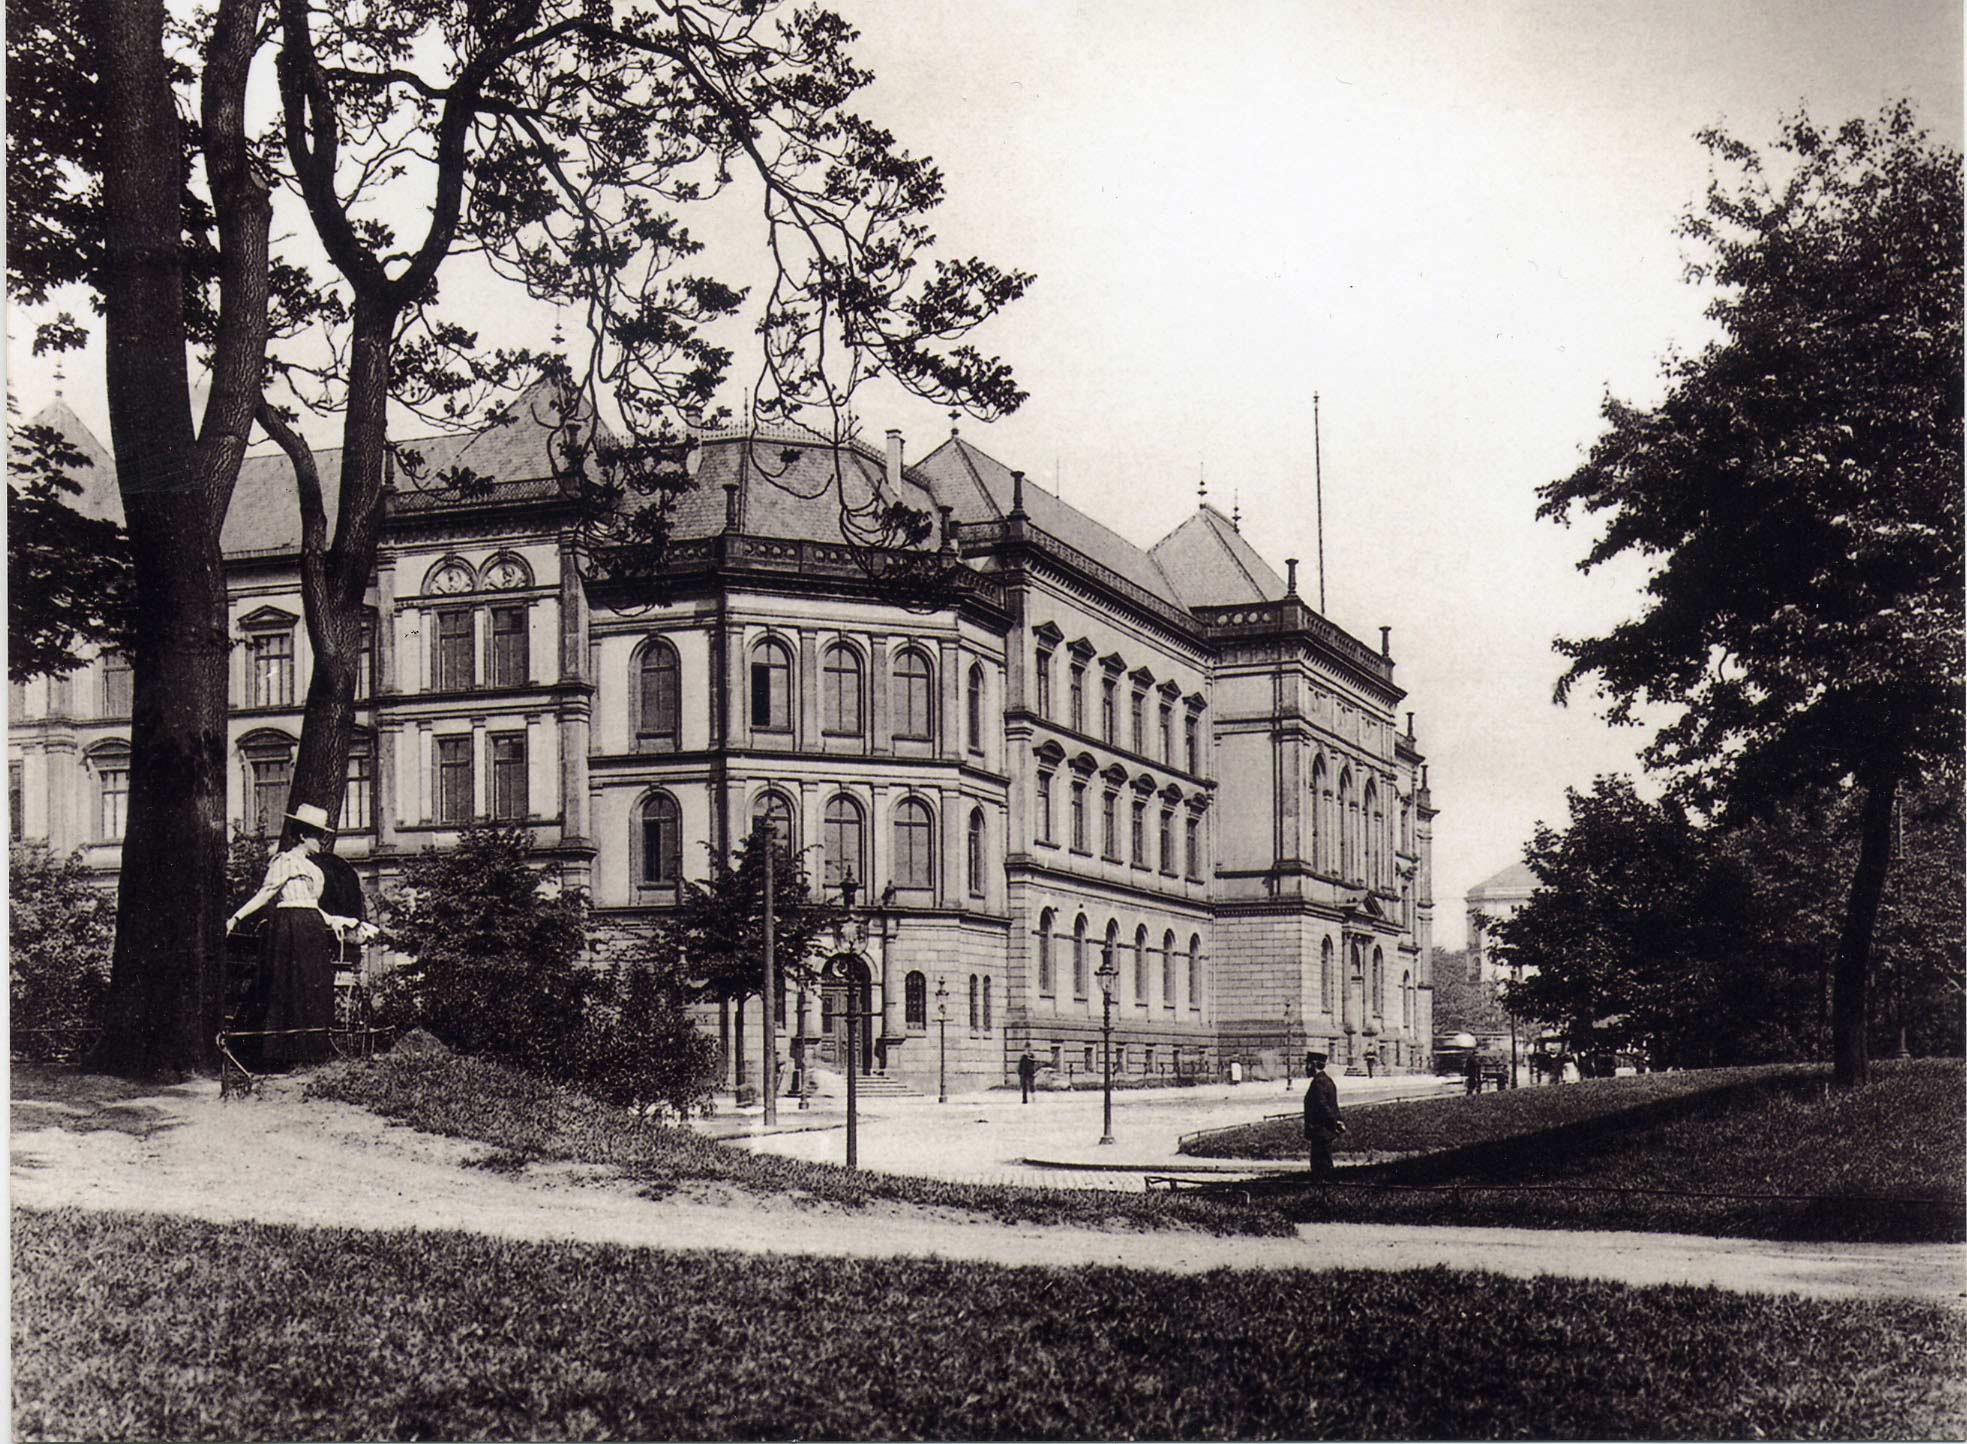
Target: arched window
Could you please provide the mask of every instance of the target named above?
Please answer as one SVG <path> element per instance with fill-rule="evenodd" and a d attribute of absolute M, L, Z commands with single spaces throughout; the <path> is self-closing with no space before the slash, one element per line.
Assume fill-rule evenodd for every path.
<path fill-rule="evenodd" d="M 908 798 L 899 803 L 894 814 L 894 880 L 897 888 L 932 889 L 934 882 L 933 817 L 928 806 L 918 799 Z"/>
<path fill-rule="evenodd" d="M 966 871 L 969 894 L 973 897 L 982 898 L 985 894 L 985 821 L 982 808 L 972 810 L 967 831 L 967 862 Z"/>
<path fill-rule="evenodd" d="M 1148 961 L 1149 946 L 1147 930 L 1144 925 L 1137 927 L 1134 944 L 1133 989 L 1136 1006 L 1147 1007 L 1150 1001 L 1150 979 Z"/>
<path fill-rule="evenodd" d="M 765 639 L 752 651 L 750 681 L 751 725 L 754 730 L 788 732 L 792 729 L 791 714 L 792 676 L 793 662 L 790 648 L 776 639 Z"/>
<path fill-rule="evenodd" d="M 858 802 L 843 793 L 830 799 L 825 806 L 822 825 L 823 888 L 836 891 L 849 874 L 859 883 L 866 882 L 864 816 Z"/>
<path fill-rule="evenodd" d="M 1349 768 L 1341 774 L 1338 791 L 1340 859 L 1339 874 L 1342 880 L 1349 882 L 1357 880 L 1357 826 L 1358 808 L 1351 774 Z"/>
<path fill-rule="evenodd" d="M 933 672 L 927 656 L 918 649 L 910 647 L 900 652 L 895 660 L 894 681 L 894 699 L 895 705 L 894 736 L 902 738 L 927 740 L 933 738 Z"/>
<path fill-rule="evenodd" d="M 98 745 L 88 753 L 88 764 L 96 779 L 98 805 L 94 841 L 106 843 L 121 842 L 126 832 L 131 750 L 121 742 Z M 284 812 L 285 797 L 284 792 L 280 803 Z"/>
<path fill-rule="evenodd" d="M 1201 948 L 1199 935 L 1191 935 L 1188 952 L 1188 988 L 1189 1006 L 1191 1010 L 1200 1010 L 1205 993 L 1202 972 Z"/>
<path fill-rule="evenodd" d="M 973 974 L 969 976 L 968 999 L 968 1024 L 970 1032 L 978 1031 L 980 1023 L 980 978 Z"/>
<path fill-rule="evenodd" d="M 1086 949 L 1088 925 L 1086 917 L 1082 914 L 1075 919 L 1073 935 L 1073 952 L 1072 963 L 1074 996 L 1082 999 L 1087 996 L 1087 978 Z"/>
<path fill-rule="evenodd" d="M 1334 1007 L 1334 952 L 1332 940 L 1328 937 L 1323 940 L 1321 947 L 1320 978 L 1321 1007 L 1329 1013 Z"/>
<path fill-rule="evenodd" d="M 1314 871 L 1325 872 L 1330 869 L 1326 854 L 1329 846 L 1329 837 L 1324 815 L 1324 800 L 1328 784 L 1324 757 L 1320 755 L 1314 759 L 1311 777 L 1310 819 L 1312 828 L 1311 849 L 1311 863 Z"/>
<path fill-rule="evenodd" d="M 969 752 L 981 754 L 983 747 L 984 675 L 981 665 L 972 664 L 968 676 L 966 692 L 966 747 Z"/>
<path fill-rule="evenodd" d="M 1117 972 L 1119 965 L 1119 926 L 1116 920 L 1110 919 L 1104 933 L 1100 965 L 1103 969 L 1109 968 Z M 1115 977 L 1112 981 L 1117 988 L 1119 979 Z"/>
<path fill-rule="evenodd" d="M 1055 925 L 1055 913 L 1050 909 L 1045 909 L 1040 914 L 1038 928 L 1038 990 L 1043 995 L 1053 995 L 1055 991 L 1053 944 Z"/>
<path fill-rule="evenodd" d="M 647 751 L 674 751 L 680 746 L 680 674 L 677 652 L 665 639 L 651 638 L 638 650 L 636 666 L 637 677 L 635 725 L 637 749 Z"/>
<path fill-rule="evenodd" d="M 1411 1032 L 1413 1025 L 1413 997 L 1411 981 L 1411 973 L 1403 972 L 1400 985 L 1401 993 L 1401 1020 L 1403 1027 Z"/>
<path fill-rule="evenodd" d="M 774 844 L 782 854 L 789 854 L 797 850 L 797 840 L 794 809 L 789 799 L 777 791 L 765 791 L 753 802 L 752 817 L 753 830 L 761 821 L 769 828 Z"/>
<path fill-rule="evenodd" d="M 1372 1011 L 1377 1015 L 1383 1015 L 1384 1011 L 1383 987 L 1384 983 L 1384 958 L 1382 949 L 1375 945 L 1372 955 L 1371 989 L 1372 993 Z"/>
<path fill-rule="evenodd" d="M 992 1027 L 992 980 L 987 976 L 982 979 L 982 1026 L 984 1031 L 988 1032 Z"/>
<path fill-rule="evenodd" d="M 904 978 L 905 1026 L 911 1029 L 926 1030 L 928 1024 L 926 977 L 921 971 L 909 971 Z"/>
<path fill-rule="evenodd" d="M 1376 784 L 1369 780 L 1365 785 L 1361 815 L 1364 847 L 1362 878 L 1370 887 L 1377 888 L 1381 885 L 1381 861 L 1384 818 L 1380 808 L 1379 793 Z"/>
<path fill-rule="evenodd" d="M 860 737 L 864 734 L 862 665 L 858 652 L 844 643 L 833 643 L 824 654 L 822 672 L 822 729 L 827 735 Z"/>
<path fill-rule="evenodd" d="M 1178 990 L 1176 970 L 1177 944 L 1175 934 L 1170 930 L 1164 933 L 1162 949 L 1162 1002 L 1165 1010 L 1174 1011 L 1178 1005 Z"/>
<path fill-rule="evenodd" d="M 643 886 L 672 887 L 678 883 L 680 875 L 680 822 L 677 802 L 666 793 L 655 793 L 645 799 L 640 808 L 640 839 L 639 880 Z"/>

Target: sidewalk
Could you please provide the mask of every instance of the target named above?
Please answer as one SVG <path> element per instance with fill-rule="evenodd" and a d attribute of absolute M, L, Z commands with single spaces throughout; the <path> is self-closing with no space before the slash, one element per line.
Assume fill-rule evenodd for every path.
<path fill-rule="evenodd" d="M 1113 1095 L 1113 1145 L 1103 1145 L 1101 1092 L 1040 1092 L 1026 1105 L 1010 1090 L 953 1097 L 944 1105 L 931 1098 L 881 1097 L 862 1105 L 858 1132 L 859 1163 L 866 1168 L 953 1181 L 1142 1191 L 1147 1174 L 1244 1175 L 1302 1168 L 1304 1163 L 1187 1159 L 1175 1148 L 1182 1134 L 1300 1112 L 1305 1084 L 1276 1081 L 1117 1092 Z M 844 1161 L 844 1116 L 832 1099 L 805 1112 L 781 1103 L 778 1131 L 720 1132 L 738 1146 L 806 1161 Z M 1420 1076 L 1336 1079 L 1342 1109 L 1407 1098 L 1443 1096 L 1459 1087 L 1457 1081 Z M 756 1119 L 758 1110 L 749 1108 L 741 1116 Z"/>

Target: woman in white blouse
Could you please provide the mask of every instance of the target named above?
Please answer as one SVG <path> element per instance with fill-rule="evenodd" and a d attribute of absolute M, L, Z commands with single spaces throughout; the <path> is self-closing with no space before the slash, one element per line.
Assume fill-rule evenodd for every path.
<path fill-rule="evenodd" d="M 242 1019 L 243 1031 L 271 1033 L 259 1040 L 262 1066 L 322 1061 L 330 1054 L 328 1031 L 333 1019 L 333 997 L 337 925 L 356 926 L 353 919 L 330 918 L 319 906 L 324 884 L 323 870 L 314 860 L 331 834 L 323 807 L 303 803 L 286 817 L 281 850 L 271 860 L 261 889 L 227 920 L 228 934 L 246 917 L 272 902 L 273 906 L 264 939 L 261 967 Z"/>

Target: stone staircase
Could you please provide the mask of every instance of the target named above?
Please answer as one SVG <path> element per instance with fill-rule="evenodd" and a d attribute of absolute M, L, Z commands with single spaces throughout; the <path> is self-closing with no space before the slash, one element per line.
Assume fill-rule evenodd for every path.
<path fill-rule="evenodd" d="M 856 1090 L 858 1098 L 904 1097 L 911 1098 L 927 1096 L 918 1090 L 908 1086 L 896 1079 L 880 1075 L 863 1075 L 856 1079 Z M 842 1080 L 841 1089 L 843 1097 L 845 1084 Z"/>

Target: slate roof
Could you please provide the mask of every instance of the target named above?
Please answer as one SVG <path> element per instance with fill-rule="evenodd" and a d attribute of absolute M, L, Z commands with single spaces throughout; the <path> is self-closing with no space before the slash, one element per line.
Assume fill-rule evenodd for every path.
<path fill-rule="evenodd" d="M 1470 888 L 1467 895 L 1471 899 L 1494 896 L 1504 898 L 1526 896 L 1540 888 L 1541 884 L 1527 863 L 1517 862 Z"/>
<path fill-rule="evenodd" d="M 672 521 L 672 534 L 684 540 L 719 534 L 725 529 L 726 483 L 737 483 L 739 530 L 747 535 L 837 543 L 869 540 L 870 531 L 852 538 L 843 531 L 842 511 L 857 512 L 891 498 L 887 484 L 885 457 L 856 442 L 835 450 L 826 439 L 790 427 L 754 433 L 715 433 L 705 438 L 697 463 L 696 487 L 681 498 Z M 905 468 L 899 500 L 934 517 L 937 498 L 912 468 Z M 933 534 L 923 545 L 932 549 L 940 540 Z"/>
<path fill-rule="evenodd" d="M 1220 512 L 1205 502 L 1196 513 L 1152 547 L 1148 555 L 1170 579 L 1186 606 L 1226 605 L 1278 599 L 1286 595 L 1285 583 Z"/>
<path fill-rule="evenodd" d="M 63 492 L 64 500 L 82 514 L 94 518 L 122 521 L 121 499 L 115 484 L 114 464 L 110 454 L 87 426 L 65 402 L 58 399 L 30 418 L 26 424 L 49 428 L 89 458 L 90 465 L 70 472 L 68 477 L 82 488 L 79 494 Z"/>
<path fill-rule="evenodd" d="M 1030 523 L 1120 576 L 1175 607 L 1187 606 L 1174 584 L 1150 554 L 1027 478 L 1024 487 L 1025 511 Z M 1010 469 L 955 435 L 916 465 L 933 485 L 940 500 L 952 506 L 955 517 L 962 522 L 999 520 L 1011 510 L 1013 483 Z"/>

